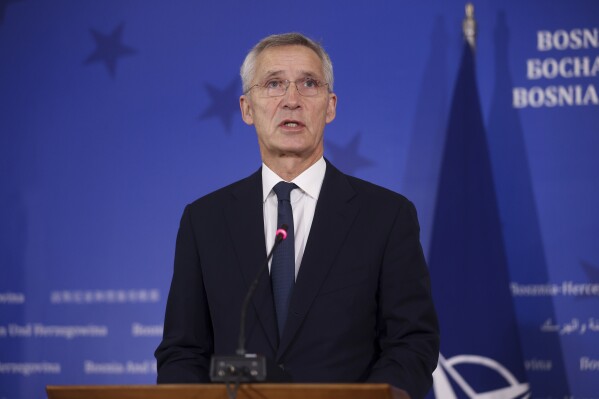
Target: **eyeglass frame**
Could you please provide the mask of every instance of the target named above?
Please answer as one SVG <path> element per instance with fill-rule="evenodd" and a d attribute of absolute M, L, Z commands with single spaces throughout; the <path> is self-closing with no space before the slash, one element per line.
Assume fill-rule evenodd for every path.
<path fill-rule="evenodd" d="M 317 84 L 317 90 L 325 86 L 329 86 L 329 82 L 323 82 L 319 80 L 309 77 L 304 77 L 291 82 L 289 79 L 270 79 L 263 84 L 256 84 L 247 89 L 243 94 L 248 94 L 254 87 L 259 87 L 265 90 L 269 90 L 266 86 L 273 81 L 278 81 L 283 84 L 284 82 L 285 90 L 282 94 L 273 96 L 265 96 L 265 98 L 273 98 L 280 97 L 284 96 L 287 92 L 292 83 L 294 84 L 298 93 L 299 94 L 304 97 L 314 97 L 321 93 L 319 92 L 314 95 L 308 96 L 304 95 L 299 88 L 298 82 L 305 82 L 311 80 Z M 327 87 L 327 92 L 331 94 L 331 92 Z"/>

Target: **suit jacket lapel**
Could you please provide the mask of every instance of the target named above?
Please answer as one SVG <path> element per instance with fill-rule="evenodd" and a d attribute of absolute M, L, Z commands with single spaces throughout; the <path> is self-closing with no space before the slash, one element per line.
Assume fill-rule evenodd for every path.
<path fill-rule="evenodd" d="M 259 170 L 235 187 L 226 217 L 232 240 L 239 262 L 240 270 L 245 282 L 246 291 L 242 294 L 244 298 L 250 285 L 257 275 L 265 260 L 267 254 L 265 246 L 261 171 Z M 261 277 L 253 296 L 252 301 L 255 310 L 274 352 L 278 345 L 278 335 L 275 312 L 270 279 L 267 271 Z M 248 316 L 246 323 L 246 331 L 251 332 L 256 319 Z"/>
<path fill-rule="evenodd" d="M 343 174 L 327 162 L 327 167 L 323 184 L 319 197 L 303 258 L 292 295 L 287 322 L 277 353 L 277 360 L 280 359 L 292 341 L 303 321 L 313 301 L 326 277 L 358 211 L 357 203 L 350 200 L 355 196 L 355 192 Z"/>

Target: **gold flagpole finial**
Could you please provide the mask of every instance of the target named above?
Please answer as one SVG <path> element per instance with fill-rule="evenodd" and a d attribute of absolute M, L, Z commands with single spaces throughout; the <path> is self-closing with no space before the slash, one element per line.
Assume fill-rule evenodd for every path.
<path fill-rule="evenodd" d="M 463 34 L 465 39 L 469 44 L 472 50 L 476 50 L 476 21 L 474 17 L 474 7 L 472 3 L 467 3 L 465 7 L 465 17 L 462 24 Z"/>

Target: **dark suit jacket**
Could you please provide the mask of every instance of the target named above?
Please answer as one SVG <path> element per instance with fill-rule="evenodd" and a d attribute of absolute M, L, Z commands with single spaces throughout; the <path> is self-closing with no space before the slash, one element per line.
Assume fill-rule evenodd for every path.
<path fill-rule="evenodd" d="M 269 274 L 263 273 L 247 315 L 246 342 L 248 352 L 261 354 L 285 371 L 291 382 L 386 382 L 405 390 L 414 398 L 423 397 L 432 385 L 432 372 L 436 366 L 439 346 L 438 324 L 430 293 L 429 276 L 419 241 L 419 228 L 414 206 L 402 196 L 367 182 L 345 175 L 328 163 L 302 262 L 292 295 L 286 327 L 279 340 Z M 234 354 L 237 346 L 241 304 L 251 282 L 264 262 L 266 255 L 264 232 L 261 171 L 208 195 L 187 206 L 182 217 L 177 239 L 174 272 L 167 305 L 163 340 L 156 351 L 159 383 L 207 382 L 211 354 Z"/>

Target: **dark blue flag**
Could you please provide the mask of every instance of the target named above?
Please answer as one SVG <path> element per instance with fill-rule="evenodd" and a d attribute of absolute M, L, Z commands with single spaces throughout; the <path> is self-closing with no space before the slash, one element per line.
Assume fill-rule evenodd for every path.
<path fill-rule="evenodd" d="M 434 393 L 437 398 L 475 397 L 496 398 L 522 398 L 530 396 L 529 387 L 526 381 L 515 314 L 509 288 L 509 275 L 485 130 L 481 113 L 475 71 L 473 50 L 465 43 L 452 101 L 440 174 L 429 258 L 434 297 L 438 310 L 441 327 L 441 351 L 439 364 L 434 376 Z"/>

